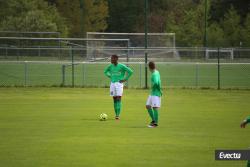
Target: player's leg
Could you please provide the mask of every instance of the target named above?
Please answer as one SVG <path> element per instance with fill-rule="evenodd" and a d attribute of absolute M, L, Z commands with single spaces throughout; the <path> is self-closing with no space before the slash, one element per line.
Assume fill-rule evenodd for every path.
<path fill-rule="evenodd" d="M 117 114 L 116 119 L 119 119 L 121 112 L 122 105 L 121 98 L 123 94 L 123 84 L 118 82 L 115 84 L 115 88 L 116 92 L 115 90 L 116 100 Z"/>
<path fill-rule="evenodd" d="M 158 126 L 158 117 L 159 111 L 158 113 L 159 109 L 158 107 L 153 107 L 154 121 L 154 125 L 157 126 Z"/>
<path fill-rule="evenodd" d="M 152 125 L 154 123 L 154 119 L 153 110 L 151 106 L 150 105 L 146 105 L 146 108 L 151 119 L 152 120 L 151 123 Z"/>
<path fill-rule="evenodd" d="M 161 98 L 157 96 L 152 96 L 152 100 L 153 114 L 154 116 L 155 126 L 158 126 L 158 121 L 159 113 L 159 109 L 161 105 Z"/>
<path fill-rule="evenodd" d="M 116 120 L 119 120 L 119 118 L 121 110 L 121 97 L 119 96 L 115 96 L 113 97 L 114 103 L 115 117 Z"/>
<path fill-rule="evenodd" d="M 154 119 L 153 108 L 151 107 L 152 101 L 151 100 L 151 96 L 148 96 L 148 98 L 146 104 L 146 108 L 150 117 L 152 121 L 151 121 L 150 125 L 153 125 L 154 123 Z"/>
<path fill-rule="evenodd" d="M 113 101 L 115 114 L 116 118 L 118 116 L 117 105 L 117 103 L 116 96 L 113 96 Z"/>
<path fill-rule="evenodd" d="M 122 104 L 121 101 L 121 96 L 117 96 L 116 99 L 117 108 L 117 112 L 116 119 L 119 119 L 121 111 Z"/>
<path fill-rule="evenodd" d="M 117 110 L 117 103 L 116 96 L 115 83 L 111 83 L 110 86 L 110 96 L 114 97 L 113 98 L 113 104 L 116 117 L 118 115 Z"/>

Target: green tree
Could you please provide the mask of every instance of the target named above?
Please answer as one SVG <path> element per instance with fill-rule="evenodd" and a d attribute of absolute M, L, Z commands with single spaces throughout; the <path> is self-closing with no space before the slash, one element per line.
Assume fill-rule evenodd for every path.
<path fill-rule="evenodd" d="M 241 26 L 243 22 L 243 21 L 246 17 L 247 13 L 249 12 L 250 2 L 249 0 L 210 0 L 211 2 L 211 8 L 210 13 L 209 11 L 211 18 L 210 16 L 210 21 L 215 22 L 215 21 L 218 22 L 222 19 L 224 18 L 224 15 L 229 11 L 227 10 L 231 8 L 232 5 L 234 8 L 240 16 L 241 18 Z"/>
<path fill-rule="evenodd" d="M 209 24 L 208 30 L 208 34 L 207 32 L 208 36 L 207 43 L 208 45 L 206 46 L 211 47 L 224 47 L 225 45 L 225 41 L 223 29 L 220 26 L 220 25 L 215 22 L 210 25 Z"/>
<path fill-rule="evenodd" d="M 82 13 L 80 13 L 80 4 L 79 0 L 70 0 L 72 1 L 64 0 L 58 0 L 56 1 L 56 5 L 58 9 L 58 10 L 62 16 L 66 19 L 67 26 L 69 27 L 69 35 L 73 37 L 80 37 L 81 30 L 80 25 L 80 18 Z"/>
<path fill-rule="evenodd" d="M 144 0 L 108 0 L 109 10 L 108 27 L 107 31 L 112 32 L 135 32 L 136 27 L 138 22 L 141 22 L 142 18 L 142 15 L 144 15 Z"/>
<path fill-rule="evenodd" d="M 89 31 L 102 31 L 106 30 L 107 26 L 108 10 L 108 6 L 107 1 L 103 0 L 100 0 L 93 2 L 93 0 L 89 0 L 86 7 L 87 7 L 88 11 L 87 20 L 87 26 L 86 30 Z"/>
<path fill-rule="evenodd" d="M 180 6 L 180 9 L 177 9 L 168 14 L 167 18 L 166 27 L 166 32 L 174 32 L 176 35 L 176 40 L 177 46 L 203 46 L 204 26 L 204 3 L 199 1 L 196 5 L 191 6 L 188 8 L 184 5 L 186 4 Z"/>
<path fill-rule="evenodd" d="M 46 1 L 34 0 L 25 0 L 21 1 L 9 0 L 10 1 L 1 2 L 0 23 L 0 30 L 25 31 L 57 31 L 61 32 L 63 36 L 66 36 L 68 31 L 67 27 L 65 24 L 64 20 L 59 14 L 54 6 L 49 6 Z M 8 15 L 5 14 L 8 13 Z"/>
<path fill-rule="evenodd" d="M 243 46 L 248 47 L 250 47 L 250 14 L 249 12 L 246 18 L 244 23 L 244 27 L 242 31 L 242 35 L 243 39 L 242 42 Z"/>
<path fill-rule="evenodd" d="M 151 32 L 157 32 L 161 33 L 162 32 L 166 32 L 167 24 L 169 21 L 168 22 L 169 17 L 167 16 L 172 16 L 174 20 L 178 21 L 185 13 L 184 11 L 189 8 L 196 7 L 197 3 L 198 2 L 193 2 L 193 0 L 177 0 L 179 1 L 173 0 L 159 0 L 155 1 L 149 1 L 148 20 L 148 31 Z M 137 32 L 144 32 L 144 10 L 143 12 L 136 16 L 135 18 L 137 19 L 134 30 Z M 169 31 L 167 31 L 167 32 L 171 32 Z"/>
<path fill-rule="evenodd" d="M 240 24 L 241 19 L 240 16 L 234 8 L 232 5 L 231 7 L 225 15 L 223 20 L 221 20 L 221 24 L 223 28 L 224 32 L 225 40 L 225 45 L 228 47 L 236 47 L 240 46 L 240 42 L 242 41 L 242 27 Z"/>
<path fill-rule="evenodd" d="M 106 0 L 98 0 L 92 1 L 94 0 L 70 0 L 72 1 L 64 0 L 56 0 L 56 2 L 58 9 L 61 14 L 61 15 L 65 17 L 67 21 L 67 25 L 69 26 L 70 30 L 70 35 L 74 37 L 79 37 L 84 36 L 87 31 L 103 31 L 107 28 L 108 6 L 108 5 Z"/>

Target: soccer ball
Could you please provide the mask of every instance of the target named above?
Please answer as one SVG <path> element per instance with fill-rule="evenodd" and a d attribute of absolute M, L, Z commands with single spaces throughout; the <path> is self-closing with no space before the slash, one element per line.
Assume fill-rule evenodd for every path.
<path fill-rule="evenodd" d="M 108 119 L 108 115 L 104 113 L 103 113 L 101 114 L 100 115 L 100 121 L 106 121 Z"/>

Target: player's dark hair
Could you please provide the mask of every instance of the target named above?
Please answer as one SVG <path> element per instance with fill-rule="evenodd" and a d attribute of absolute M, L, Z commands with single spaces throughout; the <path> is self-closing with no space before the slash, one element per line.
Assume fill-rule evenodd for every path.
<path fill-rule="evenodd" d="M 113 57 L 117 59 L 119 59 L 117 58 L 119 57 L 115 54 L 110 57 Z"/>
<path fill-rule="evenodd" d="M 155 67 L 155 63 L 152 61 L 150 61 L 148 65 L 150 69 L 154 69 L 153 70 L 157 67 Z"/>

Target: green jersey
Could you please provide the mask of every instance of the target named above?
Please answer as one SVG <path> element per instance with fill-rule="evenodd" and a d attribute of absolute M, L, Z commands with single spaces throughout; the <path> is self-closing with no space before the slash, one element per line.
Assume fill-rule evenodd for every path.
<path fill-rule="evenodd" d="M 160 96 L 158 97 L 162 96 L 161 86 L 161 82 L 160 75 L 159 71 L 155 70 L 154 70 L 151 75 L 151 95 L 154 96 Z"/>
<path fill-rule="evenodd" d="M 111 64 L 107 67 L 105 68 L 104 73 L 106 76 L 110 78 L 112 83 L 117 82 L 119 82 L 121 80 L 128 80 L 131 75 L 133 74 L 133 70 L 126 66 L 126 65 L 119 63 L 117 65 Z M 127 74 L 125 77 L 125 73 L 127 72 Z"/>
<path fill-rule="evenodd" d="M 250 124 L 250 116 L 248 116 L 246 120 L 248 124 L 249 122 Z"/>

